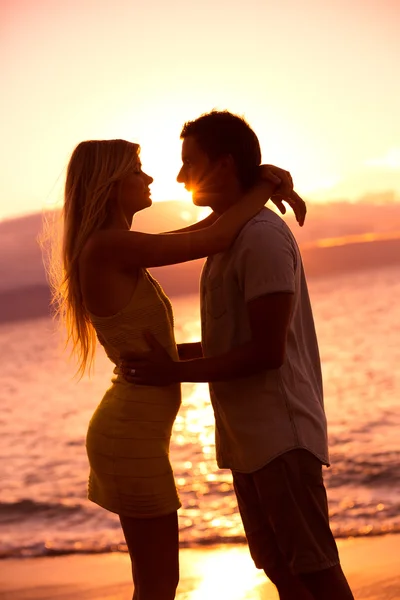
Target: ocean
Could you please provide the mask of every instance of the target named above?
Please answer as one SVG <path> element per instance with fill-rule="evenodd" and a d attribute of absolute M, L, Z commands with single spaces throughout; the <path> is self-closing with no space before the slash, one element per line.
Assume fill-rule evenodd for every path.
<path fill-rule="evenodd" d="M 73 379 L 74 366 L 63 352 L 61 337 L 50 318 L 2 324 L 0 328 L 1 367 L 0 374 L 0 446 L 1 468 L 0 506 L 0 558 L 126 550 L 117 517 L 86 500 L 88 466 L 84 445 L 87 424 L 110 381 L 113 366 L 99 349 L 94 375 L 79 382 Z M 400 532 L 400 343 L 400 270 L 398 266 L 309 279 L 309 286 L 319 340 L 324 379 L 325 403 L 329 426 L 331 467 L 324 470 L 329 502 L 332 528 L 337 537 L 380 535 L 389 532 Z M 183 403 L 174 427 L 171 448 L 171 459 L 183 507 L 179 512 L 181 545 L 188 546 L 245 541 L 228 470 L 218 470 L 215 459 L 213 414 L 206 384 L 183 384 Z M 193 295 L 173 298 L 177 342 L 195 341 L 200 338 L 198 297 Z"/>

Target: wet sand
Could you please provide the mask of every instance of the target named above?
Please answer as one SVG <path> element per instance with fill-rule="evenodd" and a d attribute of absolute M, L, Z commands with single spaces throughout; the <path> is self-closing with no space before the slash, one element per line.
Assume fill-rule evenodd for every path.
<path fill-rule="evenodd" d="M 130 578 L 130 562 L 127 554 L 115 553 L 100 555 L 73 555 L 53 558 L 13 559 L 0 561 L 0 600 L 131 600 L 133 587 Z M 262 572 L 255 569 L 245 545 L 230 546 L 229 545 L 195 549 L 182 549 L 181 554 L 181 578 L 176 600 L 278 600 L 275 589 Z M 356 600 L 400 600 L 400 534 L 371 538 L 362 538 L 338 541 L 343 568 L 352 587 Z"/>

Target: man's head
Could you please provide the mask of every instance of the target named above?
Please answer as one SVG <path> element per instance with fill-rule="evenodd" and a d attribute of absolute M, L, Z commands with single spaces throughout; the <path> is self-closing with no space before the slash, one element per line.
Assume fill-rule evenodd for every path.
<path fill-rule="evenodd" d="M 235 200 L 233 196 L 246 191 L 254 184 L 257 178 L 258 167 L 261 162 L 261 151 L 257 136 L 244 119 L 227 111 L 213 111 L 201 116 L 196 120 L 185 123 L 181 132 L 182 146 L 182 159 L 183 165 L 178 175 L 177 182 L 184 183 L 186 188 L 193 192 L 193 201 L 196 205 L 205 206 L 211 206 L 214 210 L 221 206 L 225 206 L 230 196 Z"/>

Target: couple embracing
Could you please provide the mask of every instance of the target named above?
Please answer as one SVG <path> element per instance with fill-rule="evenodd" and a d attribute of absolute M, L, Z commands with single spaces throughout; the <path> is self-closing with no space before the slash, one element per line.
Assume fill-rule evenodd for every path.
<path fill-rule="evenodd" d="M 174 600 L 179 577 L 177 511 L 180 505 L 169 457 L 171 430 L 181 402 L 180 382 L 208 382 L 216 423 L 216 446 L 218 467 L 232 470 L 234 489 L 253 561 L 275 583 L 281 600 L 349 600 L 353 597 L 343 573 L 330 527 L 321 466 L 329 464 L 320 361 L 311 307 L 301 257 L 294 237 L 285 222 L 274 212 L 264 206 L 270 198 L 283 213 L 285 200 L 293 209 L 301 226 L 305 217 L 305 204 L 294 191 L 290 175 L 277 167 L 261 165 L 261 149 L 256 134 L 243 119 L 228 112 L 213 111 L 185 124 L 182 130 L 182 167 L 177 178 L 192 194 L 195 205 L 212 207 L 211 215 L 200 222 L 180 230 L 152 235 L 132 231 L 133 215 L 151 205 L 149 186 L 153 179 L 142 170 L 138 145 L 122 140 L 82 141 L 73 152 L 67 170 L 64 207 L 63 280 L 54 283 L 54 295 L 79 360 L 81 374 L 91 364 L 98 339 L 114 366 L 114 378 L 90 421 L 86 445 L 90 464 L 89 499 L 119 516 L 132 562 L 135 600 Z M 200 281 L 202 341 L 186 344 L 175 344 L 171 303 L 147 268 L 184 262 L 208 256 Z"/>

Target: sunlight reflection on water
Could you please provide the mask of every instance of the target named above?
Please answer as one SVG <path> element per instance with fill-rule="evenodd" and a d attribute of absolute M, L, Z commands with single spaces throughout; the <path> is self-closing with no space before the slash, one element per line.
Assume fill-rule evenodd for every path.
<path fill-rule="evenodd" d="M 68 361 L 48 319 L 3 325 L 0 329 L 0 346 L 8 350 L 3 354 L 1 378 L 0 455 L 7 456 L 2 468 L 2 498 L 0 502 L 0 536 L 5 549 L 27 547 L 40 554 L 44 548 L 86 549 L 119 548 L 123 542 L 117 517 L 86 501 L 88 467 L 84 444 L 88 421 L 110 381 L 111 369 L 108 360 L 99 352 L 94 377 L 77 382 L 72 379 L 73 367 Z M 336 535 L 355 535 L 400 530 L 399 412 L 400 384 L 400 306 L 394 299 L 400 298 L 400 270 L 393 268 L 309 281 L 323 367 L 326 411 L 328 418 L 332 467 L 325 472 L 333 529 Z M 206 384 L 183 384 L 183 406 L 174 426 L 171 448 L 171 460 L 183 506 L 180 512 L 181 541 L 186 544 L 244 540 L 229 470 L 218 470 L 215 462 L 214 419 Z M 200 336 L 198 297 L 173 298 L 177 342 L 196 341 Z"/>
<path fill-rule="evenodd" d="M 194 563 L 194 574 L 190 573 L 191 565 L 185 565 L 185 578 L 192 576 L 198 578 L 196 588 L 189 592 L 183 592 L 178 595 L 179 600 L 220 600 L 225 597 L 231 600 L 260 600 L 265 597 L 263 591 L 266 587 L 270 587 L 272 593 L 271 598 L 275 596 L 272 585 L 262 571 L 256 570 L 246 548 L 228 548 L 224 552 L 210 554 L 206 553 L 198 554 Z"/>

